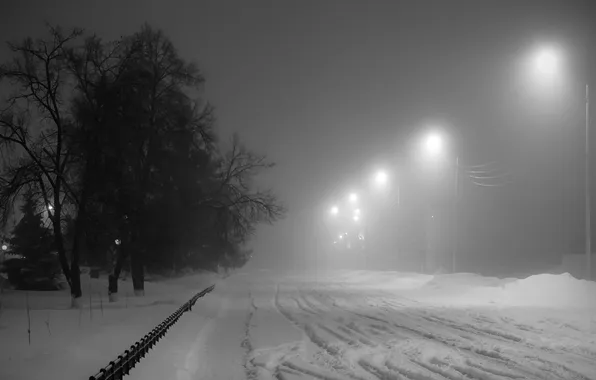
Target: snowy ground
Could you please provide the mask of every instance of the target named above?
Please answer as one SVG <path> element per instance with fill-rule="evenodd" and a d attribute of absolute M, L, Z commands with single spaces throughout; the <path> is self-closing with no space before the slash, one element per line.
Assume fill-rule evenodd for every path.
<path fill-rule="evenodd" d="M 390 272 L 347 271 L 329 273 L 281 274 L 268 271 L 241 272 L 217 283 L 215 291 L 199 301 L 193 311 L 185 314 L 168 334 L 131 373 L 130 380 L 269 379 L 405 379 L 418 380 L 441 379 L 596 379 L 596 284 L 576 280 L 568 276 L 540 275 L 521 280 L 488 278 L 469 274 L 431 276 Z M 137 320 L 151 319 L 158 322 L 178 306 L 150 304 L 137 306 L 135 315 L 125 317 L 123 312 L 113 314 L 101 327 L 97 310 L 92 323 L 88 312 L 79 325 L 78 318 L 71 317 L 68 323 L 73 331 L 60 340 L 47 338 L 44 348 L 31 349 L 46 327 L 43 316 L 48 310 L 39 310 L 39 323 L 31 347 L 27 344 L 26 317 L 9 308 L 0 318 L 0 379 L 29 379 L 44 378 L 83 379 L 108 361 L 149 329 Z M 163 294 L 188 287 L 195 284 L 196 279 L 183 285 L 170 283 L 170 289 L 155 287 L 154 292 Z M 6 346 L 7 338 L 19 341 Z"/>
<path fill-rule="evenodd" d="M 196 293 L 218 280 L 216 275 L 209 273 L 156 282 L 145 282 L 146 297 L 133 297 L 132 283 L 128 281 L 120 281 L 120 300 L 115 303 L 107 303 L 107 279 L 91 279 L 83 274 L 84 307 L 79 310 L 70 309 L 70 297 L 67 291 L 45 292 L 4 291 L 0 296 L 0 379 L 5 380 L 65 379 L 87 379 L 156 326 Z M 31 343 L 27 332 L 30 319 Z"/>
<path fill-rule="evenodd" d="M 594 285 L 561 276 L 539 276 L 520 281 L 491 279 L 472 275 L 441 276 L 437 277 L 386 272 L 343 272 L 330 274 L 282 276 L 262 272 L 236 275 L 221 285 L 213 297 L 221 297 L 222 303 L 218 318 L 199 334 L 194 362 L 196 372 L 184 379 L 307 379 L 483 379 L 596 379 L 596 302 L 588 304 L 587 289 L 596 294 Z M 574 291 L 577 297 L 564 293 Z"/>

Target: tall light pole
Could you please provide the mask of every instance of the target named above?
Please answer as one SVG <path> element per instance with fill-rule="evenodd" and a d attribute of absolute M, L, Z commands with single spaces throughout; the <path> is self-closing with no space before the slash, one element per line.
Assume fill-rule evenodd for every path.
<path fill-rule="evenodd" d="M 590 193 L 591 189 L 590 182 L 590 124 L 589 91 L 589 84 L 586 84 L 585 89 L 585 208 L 586 206 L 585 215 L 585 243 L 587 268 L 586 279 L 591 281 L 591 198 Z"/>
<path fill-rule="evenodd" d="M 585 245 L 586 267 L 586 279 L 591 281 L 591 269 L 592 265 L 591 260 L 591 199 L 590 158 L 590 131 L 589 84 L 586 82 L 585 89 L 585 138 L 584 171 L 584 177 L 585 229 Z M 561 58 L 559 52 L 552 48 L 543 48 L 535 55 L 535 65 L 540 74 L 550 76 L 557 75 L 559 70 L 559 65 Z"/>
<path fill-rule="evenodd" d="M 456 273 L 457 263 L 458 237 L 459 233 L 458 224 L 458 214 L 459 184 L 459 177 L 460 167 L 459 156 L 457 156 L 455 161 L 454 174 L 454 188 L 453 209 L 452 214 L 453 212 L 452 232 L 453 230 L 452 243 L 452 253 L 451 257 L 452 261 L 452 273 Z"/>
<path fill-rule="evenodd" d="M 458 209 L 459 187 L 459 172 L 460 170 L 459 155 L 455 159 L 453 183 L 453 188 L 452 211 L 451 215 L 452 219 L 451 232 L 451 267 L 452 273 L 455 273 L 457 265 L 458 233 Z M 446 159 L 445 137 L 444 134 L 436 131 L 431 131 L 425 138 L 423 146 L 426 156 L 434 160 L 442 160 Z M 429 243 L 428 247 L 435 246 Z"/>

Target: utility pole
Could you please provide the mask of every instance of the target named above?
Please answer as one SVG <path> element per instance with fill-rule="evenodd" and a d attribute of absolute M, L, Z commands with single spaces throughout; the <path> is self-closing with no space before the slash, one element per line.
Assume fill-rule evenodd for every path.
<path fill-rule="evenodd" d="M 458 246 L 458 209 L 459 187 L 459 170 L 460 172 L 459 163 L 459 157 L 460 156 L 456 157 L 454 172 L 454 187 L 453 208 L 452 235 L 452 273 L 456 273 L 457 263 L 457 259 L 456 261 Z"/>
<path fill-rule="evenodd" d="M 585 240 L 586 268 L 586 280 L 591 280 L 591 205 L 591 198 L 590 193 L 591 189 L 590 182 L 590 125 L 589 100 L 589 85 L 586 83 L 585 92 L 585 236 L 586 242 Z"/>

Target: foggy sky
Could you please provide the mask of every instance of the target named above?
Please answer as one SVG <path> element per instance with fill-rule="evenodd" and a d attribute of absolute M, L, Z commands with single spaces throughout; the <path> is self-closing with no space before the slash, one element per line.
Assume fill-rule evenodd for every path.
<path fill-rule="evenodd" d="M 467 213 L 478 231 L 468 249 L 475 258 L 500 256 L 503 261 L 527 261 L 566 236 L 571 250 L 582 251 L 581 188 L 583 136 L 583 84 L 596 73 L 594 57 L 596 12 L 592 1 L 511 0 L 387 1 L 304 0 L 300 1 L 50 1 L 0 1 L 0 39 L 13 40 L 44 34 L 44 20 L 64 26 L 80 26 L 109 39 L 134 32 L 146 21 L 163 29 L 186 58 L 196 61 L 206 76 L 206 98 L 216 106 L 219 132 L 225 137 L 237 130 L 248 146 L 266 154 L 279 165 L 261 179 L 263 186 L 272 186 L 291 209 L 290 218 L 275 227 L 263 228 L 256 239 L 255 265 L 288 262 L 296 251 L 288 247 L 293 214 L 327 200 L 323 196 L 339 186 L 359 179 L 373 165 L 386 163 L 398 155 L 407 131 L 431 121 L 443 123 L 458 132 L 457 148 L 462 160 L 474 164 L 496 160 L 511 172 L 514 180 L 506 189 L 465 188 Z M 573 73 L 569 95 L 554 102 L 529 93 L 519 80 L 520 62 L 537 41 L 561 43 L 572 57 Z M 3 62 L 8 55 L 2 49 L 0 57 Z"/>

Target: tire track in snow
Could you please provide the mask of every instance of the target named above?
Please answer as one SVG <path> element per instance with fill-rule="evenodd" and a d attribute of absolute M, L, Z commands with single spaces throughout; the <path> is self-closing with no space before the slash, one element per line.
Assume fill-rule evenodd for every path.
<path fill-rule="evenodd" d="M 362 370 L 379 379 L 431 380 L 432 378 L 422 373 L 405 369 L 392 364 L 392 368 L 375 366 L 362 357 L 355 362 Z M 301 296 L 308 300 L 308 304 L 315 309 L 320 310 L 324 308 L 326 313 L 337 313 L 339 309 L 344 315 L 358 315 L 359 319 L 372 317 L 374 321 L 388 324 L 388 321 L 365 314 L 355 313 L 351 310 L 342 307 L 328 296 L 322 295 L 315 290 L 309 297 L 302 290 Z M 347 326 L 355 327 L 357 333 L 361 334 L 365 337 L 362 343 L 370 347 L 380 347 L 379 343 L 373 344 L 363 332 L 356 325 L 354 321 L 346 322 L 344 317 L 340 317 L 334 319 L 341 324 L 337 328 L 345 332 L 350 331 Z M 349 340 L 340 334 L 325 326 L 320 325 L 319 327 L 349 346 L 357 347 L 358 345 L 353 340 Z M 322 296 L 329 303 L 335 307 L 330 307 L 322 303 L 318 298 Z M 386 333 L 392 330 L 388 327 L 384 327 L 381 325 L 375 325 Z M 408 338 L 401 336 L 404 340 Z"/>
<path fill-rule="evenodd" d="M 293 324 L 302 330 L 309 341 L 321 350 L 321 354 L 327 359 L 326 361 L 334 369 L 344 375 L 354 380 L 369 380 L 350 372 L 349 364 L 345 363 L 341 355 L 340 348 L 336 345 L 330 344 L 317 334 L 313 326 L 307 323 L 302 323 L 295 318 L 289 311 L 284 308 L 280 301 L 280 286 L 276 283 L 275 299 L 274 304 L 280 314 Z M 336 380 L 335 378 L 331 378 L 326 375 L 299 367 L 287 360 L 283 365 L 294 370 L 313 377 L 324 380 Z"/>
<path fill-rule="evenodd" d="M 342 306 L 337 302 L 329 302 L 338 308 L 362 318 L 368 319 L 381 323 L 373 325 L 379 330 L 387 332 L 395 332 L 389 327 L 382 328 L 383 325 L 394 327 L 415 339 L 439 343 L 452 350 L 465 351 L 471 364 L 473 359 L 492 362 L 498 366 L 506 366 L 514 364 L 518 367 L 518 371 L 525 375 L 510 374 L 509 378 L 522 378 L 535 375 L 532 371 L 527 371 L 522 363 L 516 362 L 494 350 L 490 351 L 461 342 L 456 339 L 447 340 L 440 335 L 428 332 L 421 328 L 415 328 L 389 321 L 393 318 L 383 314 L 383 318 L 351 310 Z M 414 315 L 407 315 L 390 307 L 394 311 L 401 315 L 403 319 L 412 322 L 417 319 L 425 319 L 443 329 L 454 329 L 472 336 L 462 336 L 462 334 L 456 334 L 457 338 L 465 338 L 470 341 L 474 341 L 473 336 L 481 336 L 498 341 L 517 343 L 521 342 L 521 338 L 506 333 L 488 329 L 477 328 L 469 324 L 461 326 L 454 321 L 444 318 L 430 319 L 422 313 L 414 313 Z M 458 374 L 467 378 L 490 379 L 494 377 L 496 371 L 485 370 L 485 366 L 476 363 L 476 368 L 468 368 L 464 366 L 459 366 L 460 371 L 450 375 L 458 379 Z M 422 378 L 426 376 L 419 373 L 406 371 L 400 374 L 404 377 L 406 372 L 416 377 Z M 391 376 L 382 371 L 374 373 L 384 376 Z M 479 317 L 484 322 L 491 319 Z M 366 372 L 371 373 L 369 365 Z"/>
<path fill-rule="evenodd" d="M 347 314 L 355 315 L 362 319 L 370 319 L 381 324 L 374 324 L 370 325 L 385 333 L 390 333 L 395 336 L 396 335 L 404 339 L 408 339 L 402 335 L 396 334 L 394 330 L 387 326 L 392 325 L 399 329 L 410 333 L 417 337 L 433 341 L 437 340 L 435 336 L 426 332 L 400 325 L 395 323 L 391 324 L 388 319 L 379 318 L 379 317 L 353 311 L 339 305 L 337 302 L 329 300 L 327 295 L 326 300 L 330 304 L 334 305 L 334 308 L 326 307 L 328 312 L 337 312 L 333 309 L 338 309 Z M 385 364 L 385 368 L 380 368 L 361 358 L 357 362 L 362 369 L 372 375 L 380 379 L 403 379 L 401 378 L 416 380 L 414 379 L 425 380 L 432 379 L 431 375 L 426 375 L 418 371 L 401 368 L 392 363 L 390 368 Z M 327 330 L 333 335 L 345 343 L 351 344 L 334 332 Z M 315 290 L 316 296 L 320 295 Z M 418 369 L 424 371 L 422 367 Z M 454 345 L 448 345 L 450 348 Z M 312 301 L 309 303 L 312 305 Z"/>
<path fill-rule="evenodd" d="M 362 357 L 356 362 L 364 371 L 380 379 L 433 380 L 430 376 L 414 370 L 410 370 L 399 367 L 394 364 L 390 364 L 390 368 L 386 363 L 385 368 L 374 365 Z M 325 306 L 325 312 L 332 313 L 336 313 L 338 309 L 345 314 L 354 314 L 361 318 L 368 318 L 374 321 L 389 324 L 387 320 L 360 313 L 356 313 L 340 306 L 335 300 L 330 300 L 328 296 L 324 296 L 325 300 L 334 307 Z M 321 302 L 317 299 L 320 293 L 315 290 L 309 299 L 303 290 L 301 296 L 308 300 L 308 304 L 314 309 L 322 310 L 315 303 Z M 349 340 L 326 326 L 318 326 L 323 329 L 340 340 L 342 342 L 351 346 L 357 346 L 353 340 Z M 334 319 L 338 322 L 342 323 L 337 328 L 345 332 L 348 330 L 347 325 L 355 326 L 354 320 L 346 323 L 344 317 Z M 393 331 L 388 327 L 372 324 L 385 333 Z M 365 338 L 369 343 L 369 347 L 375 347 L 380 344 L 375 345 Z M 360 334 L 364 335 L 360 329 L 358 329 Z M 401 336 L 402 340 L 408 338 Z M 431 336 L 426 335 L 427 339 Z M 421 333 L 417 330 L 416 333 Z"/>
<path fill-rule="evenodd" d="M 249 312 L 245 321 L 245 332 L 243 340 L 241 342 L 241 347 L 245 349 L 245 353 L 243 357 L 243 365 L 245 373 L 247 380 L 254 380 L 258 379 L 258 371 L 256 367 L 253 363 L 251 359 L 254 350 L 250 338 L 250 328 L 253 317 L 257 309 L 254 300 L 250 291 L 249 290 L 248 296 L 250 300 L 250 307 Z"/>
<path fill-rule="evenodd" d="M 334 294 L 338 299 L 322 293 L 317 289 L 308 290 L 303 287 L 290 291 L 298 294 L 294 299 L 298 312 L 302 311 L 306 315 L 293 315 L 291 309 L 280 310 L 281 314 L 304 331 L 308 338 L 326 355 L 345 362 L 341 356 L 350 355 L 357 359 L 354 373 L 362 372 L 380 379 L 400 379 L 423 380 L 440 378 L 454 380 L 470 379 L 479 380 L 508 379 L 564 379 L 591 380 L 587 376 L 572 369 L 561 361 L 573 355 L 580 357 L 587 362 L 594 361 L 589 347 L 553 350 L 538 363 L 530 354 L 536 354 L 539 348 L 530 343 L 527 333 L 523 338 L 514 332 L 529 331 L 537 335 L 541 331 L 526 325 L 516 324 L 514 319 L 492 318 L 477 311 L 472 315 L 467 311 L 439 308 L 422 309 L 422 304 L 407 305 L 402 302 L 394 302 L 350 295 L 342 302 L 340 293 Z M 392 350 L 390 342 L 392 338 L 399 341 L 412 340 L 423 349 L 427 344 L 437 344 L 443 347 L 444 354 L 425 359 L 414 353 L 401 353 L 401 366 L 397 366 L 389 357 L 383 365 L 373 363 L 367 359 L 368 355 L 379 355 L 378 349 Z M 354 309 L 352 303 L 365 300 L 365 310 Z M 276 290 L 279 308 L 286 308 L 279 301 L 279 285 Z M 564 358 L 556 357 L 557 352 L 566 353 Z M 327 336 L 338 341 L 331 344 Z M 341 373 L 346 370 L 346 366 L 340 366 Z M 446 318 L 440 314 L 444 314 L 457 319 Z M 323 379 L 325 375 L 314 376 Z M 455 363 L 450 358 L 458 358 Z"/>
<path fill-rule="evenodd" d="M 493 349 L 490 351 L 460 342 L 454 341 L 449 342 L 437 335 L 419 329 L 415 329 L 401 324 L 393 323 L 389 323 L 386 315 L 385 319 L 357 312 L 353 312 L 358 316 L 389 324 L 398 329 L 415 335 L 419 338 L 426 339 L 444 344 L 460 351 L 467 351 L 472 358 L 480 356 L 482 359 L 491 361 L 500 366 L 508 366 L 515 365 L 518 371 L 525 375 L 540 378 L 529 366 L 527 361 L 521 362 L 515 356 L 505 355 Z M 401 312 L 397 312 L 407 320 L 412 320 L 418 317 L 434 323 L 438 327 L 444 330 L 454 329 L 467 335 L 457 334 L 458 336 L 474 342 L 474 336 L 480 336 L 486 339 L 492 340 L 509 347 L 521 354 L 528 349 L 521 344 L 524 341 L 519 337 L 492 329 L 478 328 L 469 324 L 458 325 L 456 322 L 445 318 L 438 317 L 434 319 L 421 314 L 408 316 Z M 561 364 L 554 358 L 550 361 L 544 361 L 552 366 L 561 368 Z M 511 375 L 515 376 L 524 378 L 520 375 Z M 575 378 L 576 374 L 570 373 Z M 471 373 L 476 371 L 467 371 Z"/>

